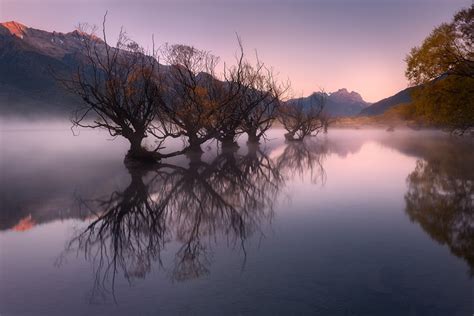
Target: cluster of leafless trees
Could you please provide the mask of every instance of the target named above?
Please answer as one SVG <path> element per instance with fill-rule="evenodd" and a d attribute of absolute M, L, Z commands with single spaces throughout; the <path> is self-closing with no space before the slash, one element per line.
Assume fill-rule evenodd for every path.
<path fill-rule="evenodd" d="M 326 94 L 322 92 L 320 93 L 311 95 L 307 101 L 307 104 L 304 104 L 302 99 L 296 99 L 291 102 L 287 102 L 280 107 L 278 119 L 288 132 L 285 135 L 286 140 L 303 140 L 303 138 L 310 135 L 319 133 L 322 130 L 326 131 L 327 125 L 327 115 L 323 112 L 326 99 Z"/>
<path fill-rule="evenodd" d="M 77 32 L 82 48 L 78 54 L 81 59 L 72 78 L 61 80 L 67 89 L 81 97 L 83 104 L 73 115 L 72 121 L 75 127 L 105 128 L 113 137 L 122 136 L 131 143 L 127 157 L 138 160 L 154 161 L 192 151 L 201 151 L 201 144 L 214 138 L 224 147 L 236 146 L 237 136 L 247 134 L 249 143 L 259 143 L 277 118 L 288 131 L 287 140 L 299 140 L 324 127 L 322 119 L 324 100 L 314 100 L 314 106 L 305 107 L 284 102 L 289 92 L 289 83 L 278 81 L 272 69 L 261 62 L 257 55 L 253 61 L 246 58 L 240 38 L 238 38 L 238 50 L 234 65 L 224 65 L 218 73 L 218 58 L 209 52 L 185 45 L 166 45 L 160 49 L 145 50 L 121 31 L 115 47 L 108 46 L 104 19 L 102 40 L 94 35 L 95 28 L 82 27 L 81 32 Z M 184 149 L 163 154 L 164 141 L 170 138 L 184 138 L 186 145 Z M 154 148 L 145 148 L 142 140 L 151 135 L 157 139 Z"/>

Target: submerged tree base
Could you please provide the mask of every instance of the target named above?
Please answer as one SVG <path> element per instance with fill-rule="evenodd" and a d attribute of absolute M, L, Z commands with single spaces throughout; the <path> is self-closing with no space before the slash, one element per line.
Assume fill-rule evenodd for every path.
<path fill-rule="evenodd" d="M 250 144 L 260 144 L 260 137 L 259 137 L 256 135 L 249 134 L 248 137 L 247 143 Z"/>
<path fill-rule="evenodd" d="M 186 154 L 191 153 L 191 154 L 202 153 L 204 152 L 201 147 L 200 144 L 193 144 L 191 145 L 187 145 L 189 146 L 185 148 Z"/>
<path fill-rule="evenodd" d="M 286 141 L 303 141 L 304 137 L 305 136 L 301 137 L 296 137 L 295 139 L 295 135 L 291 133 L 286 133 L 284 136 Z"/>
<path fill-rule="evenodd" d="M 133 150 L 135 151 L 129 150 L 127 153 L 124 160 L 125 165 L 128 166 L 132 167 L 138 165 L 145 165 L 156 164 L 160 162 L 162 157 L 159 153 L 149 151 L 143 148 L 139 149 L 141 150 Z"/>
<path fill-rule="evenodd" d="M 221 143 L 221 147 L 227 149 L 236 149 L 240 147 L 236 141 L 232 140 L 233 141 L 222 141 Z"/>
<path fill-rule="evenodd" d="M 185 152 L 185 156 L 189 159 L 191 163 L 201 161 L 201 158 L 204 152 L 200 147 L 198 148 L 188 147 Z"/>

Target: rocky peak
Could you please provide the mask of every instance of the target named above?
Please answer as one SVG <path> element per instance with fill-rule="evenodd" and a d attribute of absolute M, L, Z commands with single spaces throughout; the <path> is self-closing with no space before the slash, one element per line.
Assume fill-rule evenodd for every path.
<path fill-rule="evenodd" d="M 99 37 L 93 34 L 89 34 L 78 29 L 77 29 L 73 31 L 65 34 L 63 35 L 77 39 L 82 40 L 85 38 L 89 38 L 94 41 L 101 42 L 103 42 L 103 40 Z"/>
<path fill-rule="evenodd" d="M 18 22 L 14 21 L 10 21 L 6 22 L 0 23 L 1 26 L 7 30 L 10 34 L 15 36 L 19 38 L 23 38 L 26 33 L 28 29 L 28 27 Z"/>
<path fill-rule="evenodd" d="M 50 32 L 29 27 L 14 21 L 11 21 L 0 23 L 0 36 L 4 36 L 14 41 L 5 45 L 12 46 L 13 43 L 22 45 L 22 49 L 34 51 L 50 57 L 62 59 L 67 54 L 74 54 L 83 48 L 83 41 L 87 38 L 97 43 L 103 44 L 103 42 L 99 37 L 76 30 L 68 33 L 56 32 L 57 31 Z"/>
<path fill-rule="evenodd" d="M 349 92 L 346 88 L 341 88 L 343 89 L 340 89 L 335 92 L 329 94 L 331 99 L 336 100 L 340 102 L 349 102 L 353 103 L 357 102 L 361 102 L 366 103 L 363 99 L 360 94 L 354 91 Z"/>

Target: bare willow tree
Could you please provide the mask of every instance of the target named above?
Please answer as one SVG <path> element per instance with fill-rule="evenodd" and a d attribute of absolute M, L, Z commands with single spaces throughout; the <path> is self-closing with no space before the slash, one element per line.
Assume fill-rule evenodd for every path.
<path fill-rule="evenodd" d="M 249 134 L 249 143 L 258 143 L 260 139 L 271 126 L 275 118 L 281 98 L 289 90 L 289 84 L 280 84 L 275 78 L 273 70 L 265 66 L 256 55 L 255 63 L 246 60 L 241 40 L 237 36 L 238 50 L 235 64 L 230 66 L 225 65 L 222 73 L 216 75 L 216 67 L 219 59 L 208 52 L 184 45 L 165 45 L 163 52 L 164 60 L 169 64 L 166 97 L 166 101 L 163 107 L 164 112 L 162 124 L 165 130 L 170 131 L 177 136 L 181 135 L 186 137 L 188 142 L 188 149 L 195 151 L 201 151 L 200 144 L 212 138 L 216 138 L 225 147 L 235 147 L 237 136 L 243 133 Z"/>
<path fill-rule="evenodd" d="M 273 70 L 265 66 L 257 57 L 255 62 L 246 59 L 241 39 L 237 37 L 239 49 L 238 54 L 236 54 L 236 63 L 229 67 L 224 67 L 222 78 L 225 98 L 221 105 L 221 110 L 219 116 L 215 122 L 216 137 L 224 147 L 230 147 L 237 146 L 236 141 L 237 137 L 244 133 L 248 133 L 250 142 L 257 143 L 260 139 L 270 127 L 274 119 L 274 115 L 279 105 L 280 98 L 288 89 L 277 82 L 274 75 Z"/>
<path fill-rule="evenodd" d="M 162 109 L 164 114 L 161 121 L 163 127 L 177 136 L 181 135 L 187 137 L 188 149 L 195 151 L 201 151 L 200 145 L 206 141 L 214 137 L 213 121 L 217 119 L 221 104 L 222 90 L 215 76 L 215 69 L 219 59 L 206 51 L 185 45 L 166 45 L 162 50 L 165 63 L 169 65 L 166 88 L 166 101 Z"/>
<path fill-rule="evenodd" d="M 323 126 L 323 132 L 325 133 L 329 132 L 328 131 L 329 126 L 335 122 L 336 120 L 333 116 L 326 111 L 323 110 L 319 116 L 320 118 L 320 120 Z"/>
<path fill-rule="evenodd" d="M 76 34 L 81 43 L 80 55 L 81 61 L 72 77 L 68 79 L 60 79 L 68 90 L 80 96 L 84 104 L 76 110 L 72 118 L 73 127 L 97 128 L 106 129 L 112 137 L 122 136 L 130 142 L 130 148 L 126 157 L 139 160 L 156 160 L 173 154 L 165 155 L 158 153 L 163 140 L 168 135 L 162 130 L 153 124 L 159 109 L 163 104 L 161 81 L 158 74 L 159 65 L 155 48 L 148 52 L 133 41 L 129 39 L 122 29 L 119 34 L 114 48 L 108 45 L 104 17 L 102 31 L 104 39 L 99 39 L 95 34 L 97 28 L 86 25 L 79 26 L 79 30 Z M 141 142 L 149 135 L 154 135 L 161 140 L 154 150 L 146 150 Z"/>
<path fill-rule="evenodd" d="M 247 115 L 243 117 L 241 127 L 243 132 L 247 133 L 249 143 L 259 144 L 260 140 L 271 127 L 275 119 L 282 99 L 289 90 L 289 82 L 283 84 L 278 82 L 275 77 L 273 70 L 264 65 L 257 56 L 255 66 L 247 62 L 244 69 L 245 69 L 243 78 L 245 85 L 249 89 L 245 89 L 242 99 L 246 107 L 250 109 Z"/>
<path fill-rule="evenodd" d="M 241 128 L 243 119 L 249 114 L 251 109 L 248 103 L 245 103 L 243 98 L 249 90 L 249 83 L 246 79 L 246 70 L 247 64 L 241 39 L 237 35 L 237 40 L 239 48 L 235 58 L 237 64 L 229 66 L 225 65 L 222 76 L 223 85 L 219 86 L 223 89 L 223 101 L 221 102 L 219 115 L 214 122 L 215 138 L 220 141 L 223 147 L 233 147 L 237 146 L 236 137 L 244 132 Z"/>
<path fill-rule="evenodd" d="M 159 65 L 158 52 L 153 46 L 151 50 L 146 50 L 133 41 L 121 29 L 114 47 L 108 45 L 106 33 L 106 16 L 104 16 L 101 39 L 95 35 L 97 28 L 82 24 L 75 33 L 81 46 L 79 50 L 77 68 L 72 77 L 61 81 L 67 89 L 80 97 L 84 103 L 74 113 L 72 119 L 73 127 L 106 129 L 112 137 L 124 137 L 131 144 L 126 158 L 153 162 L 190 151 L 201 151 L 200 145 L 213 137 L 226 147 L 236 146 L 236 139 L 240 134 L 247 133 L 249 143 L 258 143 L 272 125 L 284 96 L 290 85 L 277 82 L 272 69 L 265 66 L 257 56 L 255 62 L 245 59 L 242 41 L 237 36 L 238 48 L 235 65 L 224 65 L 222 73 L 216 74 L 215 70 L 219 59 L 208 52 L 184 45 L 166 45 L 161 51 L 168 66 Z M 300 133 L 304 136 L 316 130 L 314 117 L 319 115 L 323 106 L 321 102 L 319 110 L 312 106 L 302 112 L 303 120 L 298 121 L 297 130 L 291 131 L 292 135 Z M 162 151 L 164 141 L 168 138 L 185 138 L 188 142 L 186 148 L 166 154 Z M 154 136 L 157 144 L 151 150 L 143 144 L 145 137 Z M 287 118 L 293 112 L 283 110 Z"/>
<path fill-rule="evenodd" d="M 317 135 L 324 127 L 324 121 L 323 112 L 326 101 L 326 95 L 322 90 L 321 92 L 313 94 L 306 99 L 302 98 L 291 100 L 280 106 L 278 118 L 281 123 L 288 132 L 285 135 L 286 140 L 293 141 L 302 141 L 306 136 Z"/>

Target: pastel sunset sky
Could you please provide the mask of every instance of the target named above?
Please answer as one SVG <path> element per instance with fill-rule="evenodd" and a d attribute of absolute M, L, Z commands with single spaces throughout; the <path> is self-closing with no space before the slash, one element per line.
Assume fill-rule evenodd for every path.
<path fill-rule="evenodd" d="M 267 0 L 203 0 L 180 0 L 174 1 L 128 0 L 0 0 L 0 18 L 1 22 L 14 20 L 34 28 L 50 31 L 70 32 L 81 22 L 100 25 L 104 13 L 108 11 L 108 28 L 112 36 L 123 26 L 131 37 L 144 46 L 150 45 L 152 33 L 158 45 L 165 43 L 184 43 L 208 50 L 221 57 L 223 61 L 231 62 L 236 51 L 236 32 L 242 39 L 246 50 L 250 55 L 256 49 L 260 58 L 278 72 L 281 79 L 290 78 L 295 95 L 307 95 L 322 88 L 329 92 L 342 88 L 359 92 L 366 101 L 374 102 L 391 95 L 406 87 L 407 81 L 404 76 L 405 65 L 404 59 L 410 48 L 421 43 L 433 28 L 441 23 L 450 21 L 456 11 L 471 4 L 471 0 L 318 0 L 313 1 Z"/>

